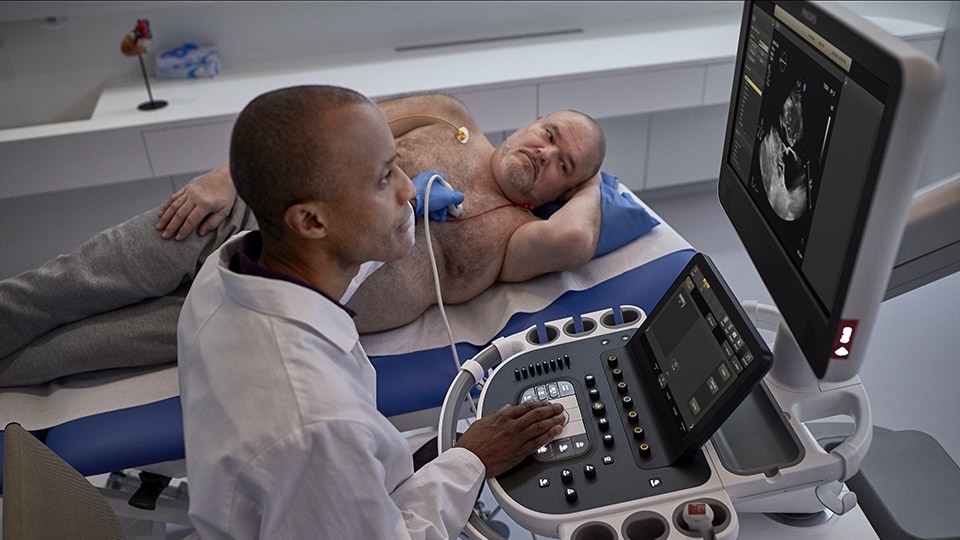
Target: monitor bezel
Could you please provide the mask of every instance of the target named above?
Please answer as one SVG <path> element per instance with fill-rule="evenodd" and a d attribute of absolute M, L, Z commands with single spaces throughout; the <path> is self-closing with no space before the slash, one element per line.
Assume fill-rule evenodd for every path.
<path fill-rule="evenodd" d="M 863 35 L 847 21 L 830 13 L 811 2 L 745 1 L 718 185 L 719 200 L 786 323 L 816 377 L 822 379 L 827 373 L 838 331 L 846 316 L 845 310 L 857 260 L 861 252 L 863 237 L 872 208 L 894 120 L 901 97 L 903 74 L 899 60 L 891 53 Z M 735 121 L 751 18 L 754 9 L 761 9 L 764 4 L 772 15 L 773 6 L 778 6 L 798 19 L 842 51 L 859 51 L 853 61 L 861 68 L 881 80 L 887 89 L 874 152 L 867 170 L 867 180 L 854 217 L 851 238 L 842 261 L 836 291 L 831 305 L 824 306 L 776 236 L 759 209 L 751 198 L 745 185 L 729 163 Z"/>

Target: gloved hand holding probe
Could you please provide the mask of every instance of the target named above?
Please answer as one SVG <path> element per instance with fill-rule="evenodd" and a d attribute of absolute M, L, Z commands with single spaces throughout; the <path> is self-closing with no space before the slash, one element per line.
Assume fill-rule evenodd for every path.
<path fill-rule="evenodd" d="M 442 175 L 434 170 L 428 170 L 417 175 L 412 180 L 417 192 L 415 203 L 415 215 L 424 216 L 425 198 L 428 184 L 431 178 L 437 176 L 430 187 L 429 210 L 429 217 L 435 221 L 445 221 L 448 215 L 459 217 L 463 211 L 460 205 L 464 199 L 463 193 L 453 190 Z"/>

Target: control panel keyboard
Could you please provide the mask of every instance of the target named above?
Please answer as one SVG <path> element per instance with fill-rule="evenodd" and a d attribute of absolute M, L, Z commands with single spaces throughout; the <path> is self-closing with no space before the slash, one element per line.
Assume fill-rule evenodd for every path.
<path fill-rule="evenodd" d="M 533 457 L 540 461 L 547 462 L 560 460 L 584 454 L 590 449 L 590 442 L 585 429 L 575 388 L 571 381 L 562 379 L 528 387 L 522 391 L 518 404 L 534 401 L 549 401 L 561 404 L 564 408 L 564 414 L 566 418 L 563 430 L 554 440 L 536 450 Z"/>
<path fill-rule="evenodd" d="M 502 376 L 492 377 L 485 386 L 480 406 L 483 411 L 490 412 L 507 403 L 521 404 L 533 401 L 549 401 L 563 405 L 566 422 L 561 433 L 550 442 L 536 450 L 528 463 L 498 477 L 495 482 L 514 499 L 526 507 L 540 512 L 553 513 L 593 508 L 622 502 L 626 493 L 632 498 L 641 498 L 700 485 L 709 478 L 709 467 L 701 454 L 682 467 L 669 467 L 664 449 L 665 439 L 655 422 L 649 393 L 644 390 L 641 377 L 623 357 L 624 347 L 636 330 L 640 320 L 635 319 L 627 324 L 575 340 L 558 339 L 555 344 L 540 346 L 514 356 L 499 367 Z"/>

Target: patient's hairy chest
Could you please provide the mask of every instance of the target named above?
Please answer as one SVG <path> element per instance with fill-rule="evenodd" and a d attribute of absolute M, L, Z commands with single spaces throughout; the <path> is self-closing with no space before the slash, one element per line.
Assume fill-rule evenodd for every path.
<path fill-rule="evenodd" d="M 432 222 L 430 227 L 446 299 L 453 302 L 469 299 L 495 282 L 499 275 L 510 236 L 523 224 L 535 219 L 529 212 L 515 206 L 493 187 L 489 165 L 489 159 L 494 147 L 481 135 L 473 134 L 466 146 L 458 142 L 449 126 L 436 125 L 418 129 L 398 139 L 398 165 L 412 178 L 420 172 L 433 169 L 442 173 L 454 189 L 465 194 L 462 219 L 449 219 L 444 223 Z M 426 248 L 421 244 L 424 239 L 423 222 L 418 221 L 418 246 L 410 254 L 415 258 L 426 259 Z M 420 272 L 424 266 L 418 265 L 418 271 L 411 268 L 411 272 Z"/>
<path fill-rule="evenodd" d="M 456 138 L 451 127 L 441 124 L 437 124 L 415 129 L 397 139 L 398 166 L 412 178 L 418 173 L 432 169 L 441 172 L 456 189 L 462 191 L 466 186 L 478 183 L 489 177 L 489 157 L 493 149 L 489 142 L 480 134 L 473 134 L 467 144 L 461 144 Z"/>

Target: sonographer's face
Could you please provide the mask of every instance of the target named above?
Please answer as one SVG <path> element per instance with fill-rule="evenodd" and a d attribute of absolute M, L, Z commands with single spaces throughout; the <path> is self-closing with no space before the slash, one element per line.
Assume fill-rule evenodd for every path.
<path fill-rule="evenodd" d="M 329 202 L 328 209 L 331 215 L 330 234 L 337 235 L 342 256 L 350 262 L 358 264 L 373 260 L 387 262 L 403 258 L 414 243 L 410 233 L 413 211 L 409 201 L 417 195 L 410 178 L 396 165 L 397 153 L 394 139 L 379 108 L 373 103 L 349 106 L 348 116 L 339 122 L 342 132 L 342 146 L 339 150 L 345 164 L 340 180 L 342 188 L 337 200 Z"/>

